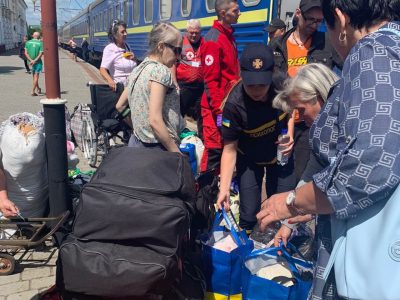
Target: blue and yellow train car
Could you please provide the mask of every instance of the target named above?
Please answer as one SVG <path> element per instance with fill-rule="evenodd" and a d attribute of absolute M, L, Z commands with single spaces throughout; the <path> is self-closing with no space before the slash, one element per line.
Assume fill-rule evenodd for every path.
<path fill-rule="evenodd" d="M 170 22 L 183 31 L 186 27 L 187 19 L 198 19 L 202 23 L 203 36 L 212 25 L 216 17 L 214 6 L 216 0 L 101 0 L 97 0 L 61 28 L 60 32 L 62 43 L 66 43 L 73 35 L 79 47 L 83 37 L 88 37 L 91 60 L 100 60 L 104 47 L 109 43 L 107 32 L 114 19 L 124 20 L 127 24 L 128 37 L 127 42 L 138 58 L 143 59 L 148 49 L 148 34 L 154 24 L 160 21 Z M 240 53 L 246 44 L 250 42 L 267 42 L 267 36 L 263 29 L 277 14 L 281 0 L 238 0 L 241 12 L 238 24 L 234 26 L 237 45 Z"/>

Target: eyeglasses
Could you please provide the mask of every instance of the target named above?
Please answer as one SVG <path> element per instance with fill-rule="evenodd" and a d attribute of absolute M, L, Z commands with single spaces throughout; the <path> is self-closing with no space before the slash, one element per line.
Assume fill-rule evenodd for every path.
<path fill-rule="evenodd" d="M 176 56 L 180 56 L 182 52 L 182 47 L 177 47 L 172 45 L 168 43 L 163 43 L 172 50 L 173 50 L 173 51 Z"/>
<path fill-rule="evenodd" d="M 303 13 L 305 12 L 301 12 L 301 14 L 304 20 L 311 25 L 314 24 L 319 24 L 323 22 L 323 18 L 321 19 L 314 18 L 310 17 L 305 17 L 307 16 Z"/>

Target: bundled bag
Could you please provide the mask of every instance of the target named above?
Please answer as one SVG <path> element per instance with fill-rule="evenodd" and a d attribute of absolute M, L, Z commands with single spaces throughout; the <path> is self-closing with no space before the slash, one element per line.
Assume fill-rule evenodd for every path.
<path fill-rule="evenodd" d="M 48 204 L 48 188 L 47 165 L 44 130 L 44 119 L 30 113 L 20 113 L 10 117 L 1 124 L 0 131 L 0 165 L 5 171 L 8 196 L 19 208 L 23 217 L 43 217 Z"/>
<path fill-rule="evenodd" d="M 196 164 L 197 168 L 196 173 L 199 174 L 200 172 L 201 161 L 204 150 L 204 145 L 202 141 L 199 137 L 194 134 L 193 135 L 189 135 L 183 138 L 181 141 L 182 144 L 189 143 L 189 144 L 193 144 L 195 147 Z"/>
<path fill-rule="evenodd" d="M 206 299 L 241 299 L 242 287 L 242 282 L 241 278 L 244 258 L 253 250 L 253 244 L 247 237 L 245 231 L 239 229 L 232 215 L 229 214 L 224 211 L 218 211 L 215 217 L 214 225 L 210 233 L 202 238 L 203 248 L 202 252 L 203 266 L 207 287 Z"/>
<path fill-rule="evenodd" d="M 267 248 L 253 251 L 245 260 L 245 267 L 243 273 L 243 300 L 306 300 L 312 284 L 312 263 L 307 261 L 295 258 L 289 253 L 285 247 L 281 246 L 279 247 Z M 288 247 L 293 251 L 299 254 L 295 248 L 289 242 Z M 278 251 L 281 251 L 282 255 L 278 256 Z"/>
<path fill-rule="evenodd" d="M 103 161 L 89 183 L 83 187 L 73 226 L 73 232 L 61 245 L 59 257 L 57 277 L 58 286 L 63 290 L 101 297 L 124 296 L 143 296 L 167 293 L 179 273 L 178 264 L 183 237 L 188 231 L 195 204 L 195 192 L 194 179 L 187 158 L 179 154 L 153 149 L 140 149 L 127 147 L 113 148 Z"/>

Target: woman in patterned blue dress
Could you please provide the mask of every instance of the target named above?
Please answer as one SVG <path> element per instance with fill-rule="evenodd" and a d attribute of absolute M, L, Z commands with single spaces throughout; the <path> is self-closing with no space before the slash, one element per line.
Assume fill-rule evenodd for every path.
<path fill-rule="evenodd" d="M 344 220 L 357 217 L 361 211 L 389 198 L 400 182 L 400 99 L 400 23 L 391 21 L 397 17 L 391 7 L 393 0 L 322 0 L 323 11 L 332 44 L 345 61 L 341 79 L 333 87 L 327 102 L 314 122 L 310 130 L 310 140 L 314 154 L 325 164 L 325 169 L 314 175 L 313 181 L 293 191 L 272 196 L 265 204 L 257 216 L 262 228 L 273 222 L 305 213 L 314 213 Z M 317 229 L 319 239 L 326 242 L 320 244 L 329 255 L 332 245 L 329 219 L 324 222 L 318 222 Z M 321 280 L 327 263 L 327 259 L 317 262 L 314 284 Z M 322 298 L 339 298 L 333 285 L 325 288 L 325 294 Z M 321 299 L 321 296 L 311 295 L 311 299 Z"/>

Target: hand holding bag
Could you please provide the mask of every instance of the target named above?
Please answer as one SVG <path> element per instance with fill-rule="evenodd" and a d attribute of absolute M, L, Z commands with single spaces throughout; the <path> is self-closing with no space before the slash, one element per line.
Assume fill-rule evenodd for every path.
<path fill-rule="evenodd" d="M 245 267 L 243 271 L 243 300 L 306 300 L 312 284 L 312 277 L 313 267 L 311 262 L 292 257 L 285 247 L 281 246 L 277 247 L 262 249 L 254 251 L 245 258 Z M 274 268 L 279 273 L 275 274 L 268 274 L 273 278 L 269 279 L 263 278 L 257 275 L 266 267 L 272 267 L 277 264 L 288 268 L 285 273 L 292 273 L 287 277 L 282 274 L 282 267 L 279 269 Z M 289 243 L 288 246 L 291 250 L 301 255 L 294 246 Z M 278 255 L 278 251 L 281 251 L 282 255 Z"/>
<path fill-rule="evenodd" d="M 216 213 L 213 227 L 209 235 L 204 236 L 202 239 L 203 246 L 202 255 L 204 274 L 206 278 L 207 288 L 206 299 L 242 299 L 241 293 L 242 291 L 241 285 L 242 281 L 241 279 L 244 257 L 252 251 L 253 245 L 246 235 L 245 231 L 239 229 L 232 216 L 223 210 Z M 229 235 L 230 233 L 237 247 L 230 252 L 226 252 L 213 247 L 214 243 L 218 242 Z M 223 219 L 228 227 L 220 225 Z"/>

